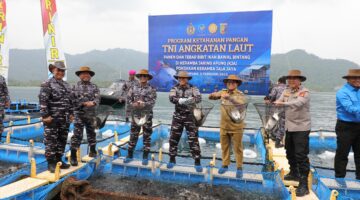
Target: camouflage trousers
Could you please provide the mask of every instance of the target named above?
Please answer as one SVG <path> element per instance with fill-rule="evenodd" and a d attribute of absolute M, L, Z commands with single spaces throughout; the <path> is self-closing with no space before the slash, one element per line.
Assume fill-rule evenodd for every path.
<path fill-rule="evenodd" d="M 2 134 L 4 130 L 3 120 L 5 116 L 4 114 L 0 114 L 0 143 L 2 139 Z"/>
<path fill-rule="evenodd" d="M 71 150 L 76 150 L 80 147 L 83 136 L 84 128 L 85 126 L 87 137 L 88 145 L 91 146 L 95 146 L 96 144 L 96 135 L 95 128 L 96 124 L 95 117 L 85 117 L 75 116 L 74 125 L 74 133 L 72 137 L 71 138 Z"/>
<path fill-rule="evenodd" d="M 55 124 L 47 125 L 44 126 L 44 138 L 45 152 L 45 156 L 47 160 L 55 160 L 62 157 L 64 152 L 67 140 L 69 128 L 69 123 L 63 122 L 65 123 L 59 123 Z"/>
<path fill-rule="evenodd" d="M 143 126 L 143 151 L 145 152 L 149 152 L 150 150 L 151 143 L 152 127 L 152 117 L 150 117 Z M 132 122 L 131 124 L 131 128 L 130 139 L 128 146 L 128 151 L 129 151 L 133 152 L 136 146 L 138 140 L 141 127 L 136 124 L 137 123 Z"/>
<path fill-rule="evenodd" d="M 279 114 L 279 120 L 278 124 L 279 123 L 276 129 L 274 130 L 273 135 L 278 139 L 282 141 L 284 137 L 285 133 L 285 112 L 283 112 Z"/>
<path fill-rule="evenodd" d="M 173 117 L 170 134 L 169 145 L 170 145 L 169 150 L 170 157 L 175 157 L 177 154 L 178 148 L 178 144 L 181 138 L 182 133 L 184 128 L 186 129 L 188 137 L 188 141 L 190 149 L 191 154 L 194 159 L 200 159 L 201 155 L 200 156 L 201 152 L 200 147 L 198 139 L 198 128 L 195 124 L 193 116 L 190 114 L 183 114 L 175 113 Z"/>

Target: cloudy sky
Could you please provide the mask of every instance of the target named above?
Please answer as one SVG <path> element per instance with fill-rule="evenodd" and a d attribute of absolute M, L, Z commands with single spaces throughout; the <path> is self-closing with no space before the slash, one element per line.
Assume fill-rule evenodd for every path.
<path fill-rule="evenodd" d="M 148 15 L 179 14 L 244 11 L 273 10 L 273 30 L 272 53 L 282 53 L 294 49 L 304 49 L 321 57 L 333 59 L 339 58 L 351 60 L 360 64 L 360 0 L 355 0 L 57 0 L 62 40 L 61 42 L 65 52 L 72 54 L 81 53 L 95 49 L 104 50 L 111 48 L 126 48 L 138 50 L 144 52 L 148 52 Z M 8 37 L 10 42 L 10 48 L 33 49 L 43 48 L 42 27 L 40 8 L 40 0 L 7 0 Z"/>

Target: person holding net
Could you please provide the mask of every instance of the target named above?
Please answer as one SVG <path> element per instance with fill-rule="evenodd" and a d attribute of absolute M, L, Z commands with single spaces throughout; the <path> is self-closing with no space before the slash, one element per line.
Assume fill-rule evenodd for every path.
<path fill-rule="evenodd" d="M 230 164 L 230 147 L 232 143 L 234 153 L 235 153 L 237 169 L 236 175 L 238 178 L 242 178 L 243 156 L 243 150 L 242 139 L 245 125 L 244 121 L 244 111 L 246 111 L 247 100 L 245 95 L 237 89 L 242 83 L 241 79 L 235 75 L 230 75 L 225 79 L 223 81 L 227 88 L 209 95 L 209 99 L 214 100 L 222 99 L 220 129 L 220 140 L 222 152 L 222 166 L 217 173 L 222 174 L 227 171 Z"/>
<path fill-rule="evenodd" d="M 285 135 L 285 112 L 280 112 L 279 115 L 279 120 L 277 128 L 273 131 L 271 132 L 271 136 L 274 141 L 275 139 L 275 147 L 278 148 L 284 147 L 283 143 L 282 143 L 284 135 Z M 274 86 L 271 90 L 271 91 L 265 100 L 265 103 L 269 104 L 274 102 L 279 99 L 286 87 L 286 78 L 287 77 L 283 76 L 278 79 L 277 85 Z"/>
<path fill-rule="evenodd" d="M 141 128 L 143 128 L 143 142 L 144 146 L 143 151 L 143 156 L 142 165 L 148 165 L 149 154 L 150 150 L 152 129 L 153 108 L 155 104 L 157 96 L 156 89 L 147 82 L 154 77 L 145 69 L 141 69 L 136 75 L 139 80 L 139 84 L 136 84 L 131 87 L 127 95 L 127 103 L 132 111 L 132 117 L 130 139 L 128 146 L 128 154 L 124 161 L 126 163 L 132 162 L 133 157 L 133 153 L 136 146 Z"/>
<path fill-rule="evenodd" d="M 96 110 L 100 102 L 100 91 L 97 85 L 91 82 L 91 78 L 96 74 L 87 66 L 82 66 L 79 70 L 74 73 L 81 79 L 73 86 L 74 104 L 74 112 L 75 116 L 74 125 L 74 134 L 71 138 L 71 152 L 70 163 L 73 167 L 78 165 L 77 156 L 77 151 L 81 144 L 83 138 L 84 126 L 86 129 L 88 144 L 90 149 L 89 153 L 89 157 L 96 157 L 97 153 L 96 148 L 96 134 L 95 130 L 96 126 Z"/>
<path fill-rule="evenodd" d="M 191 154 L 195 161 L 195 168 L 197 172 L 202 172 L 203 169 L 200 162 L 201 156 L 201 152 L 199 143 L 198 138 L 198 128 L 195 123 L 193 111 L 195 104 L 201 102 L 201 96 L 200 92 L 198 88 L 187 82 L 193 78 L 185 71 L 180 71 L 173 77 L 180 82 L 170 90 L 169 99 L 171 103 L 175 104 L 175 110 L 171 126 L 170 138 L 169 140 L 170 148 L 169 146 L 170 161 L 167 165 L 167 168 L 173 168 L 176 163 L 176 159 L 179 141 L 181 137 L 184 127 L 186 128 L 188 136 L 188 140 Z"/>
<path fill-rule="evenodd" d="M 290 172 L 283 179 L 288 180 L 299 181 L 299 185 L 296 191 L 296 196 L 302 196 L 309 194 L 308 185 L 308 176 L 310 169 L 310 165 L 308 156 L 309 152 L 309 136 L 311 127 L 310 104 L 310 97 L 309 90 L 300 84 L 305 81 L 306 77 L 302 75 L 300 70 L 290 70 L 286 77 L 287 79 L 288 86 L 284 91 L 279 99 L 275 101 L 275 105 L 285 106 L 285 128 L 286 132 L 285 141 L 286 157 L 290 166 Z"/>

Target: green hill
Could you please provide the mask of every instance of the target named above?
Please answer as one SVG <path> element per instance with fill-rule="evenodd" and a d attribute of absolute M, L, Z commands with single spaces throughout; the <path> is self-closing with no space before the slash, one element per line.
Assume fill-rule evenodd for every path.
<path fill-rule="evenodd" d="M 305 83 L 307 87 L 313 90 L 318 91 L 333 91 L 337 88 L 344 84 L 344 79 L 341 77 L 348 73 L 348 69 L 355 68 L 359 68 L 360 66 L 353 62 L 347 60 L 339 59 L 322 59 L 315 55 L 307 53 L 303 50 L 294 50 L 284 54 L 276 54 L 272 55 L 270 74 L 271 80 L 277 80 L 277 78 L 283 75 L 286 75 L 289 69 L 300 69 L 307 78 Z"/>

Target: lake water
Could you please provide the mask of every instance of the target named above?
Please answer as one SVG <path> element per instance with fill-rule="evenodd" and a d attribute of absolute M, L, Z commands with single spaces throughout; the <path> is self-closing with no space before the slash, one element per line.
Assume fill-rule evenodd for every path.
<path fill-rule="evenodd" d="M 312 127 L 313 131 L 321 128 L 327 130 L 334 130 L 336 120 L 335 99 L 335 93 L 319 92 L 312 92 L 311 95 L 311 105 Z M 157 95 L 157 99 L 156 104 L 154 110 L 154 121 L 160 121 L 167 124 L 171 123 L 172 115 L 174 111 L 174 104 L 170 103 L 168 97 L 168 93 L 160 92 Z M 39 87 L 9 87 L 11 98 L 13 101 L 21 99 L 25 99 L 29 101 L 34 101 L 38 102 Z M 246 122 L 248 128 L 257 128 L 261 127 L 261 122 L 259 117 L 256 111 L 254 106 L 250 103 L 249 105 L 245 122 Z M 208 116 L 204 126 L 219 126 L 220 113 L 219 106 L 219 101 L 210 101 L 215 104 L 215 106 Z M 262 102 L 263 96 L 251 96 L 251 102 Z M 207 93 L 202 95 L 203 100 L 209 101 Z"/>

